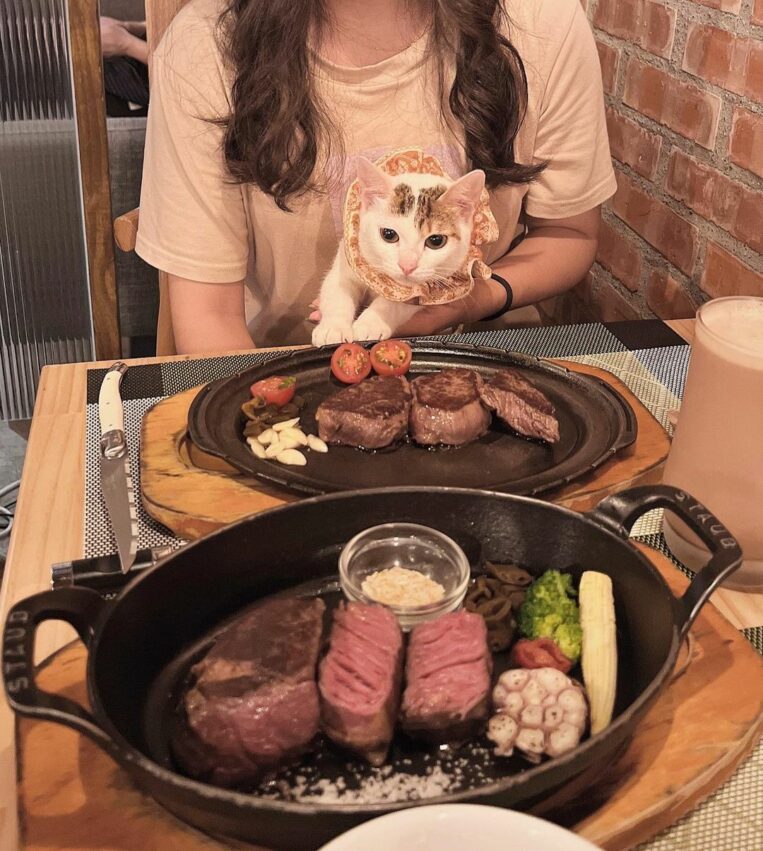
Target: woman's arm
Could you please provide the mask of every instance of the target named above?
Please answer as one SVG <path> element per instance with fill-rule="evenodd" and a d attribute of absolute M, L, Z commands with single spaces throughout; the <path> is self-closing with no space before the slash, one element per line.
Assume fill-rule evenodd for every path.
<path fill-rule="evenodd" d="M 203 283 L 169 275 L 168 288 L 174 338 L 178 354 L 189 354 L 205 352 L 218 352 L 250 349 L 255 347 L 246 324 L 244 305 L 244 281 L 232 283 Z"/>
<path fill-rule="evenodd" d="M 529 234 L 514 250 L 492 264 L 493 271 L 510 282 L 513 293 L 513 308 L 531 304 L 564 292 L 580 281 L 591 266 L 595 258 L 600 220 L 600 206 L 586 212 L 566 219 L 548 219 L 528 218 Z M 493 280 L 477 281 L 472 292 L 468 297 L 449 304 L 422 308 L 397 332 L 403 335 L 431 334 L 458 323 L 471 323 L 479 321 L 501 309 L 505 302 L 505 292 L 502 286 Z"/>

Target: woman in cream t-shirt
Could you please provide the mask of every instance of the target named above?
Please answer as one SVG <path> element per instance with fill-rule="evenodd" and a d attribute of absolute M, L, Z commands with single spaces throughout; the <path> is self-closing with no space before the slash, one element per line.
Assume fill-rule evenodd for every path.
<path fill-rule="evenodd" d="M 310 310 L 341 239 L 341 206 L 359 154 L 373 160 L 397 149 L 418 147 L 435 156 L 452 179 L 475 167 L 485 169 L 500 236 L 485 252 L 485 261 L 511 285 L 513 309 L 565 291 L 581 279 L 595 259 L 600 204 L 616 191 L 607 138 L 599 64 L 592 35 L 579 0 L 507 0 L 504 21 L 499 0 L 327 0 L 287 4 L 280 0 L 250 0 L 222 17 L 222 0 L 192 0 L 174 20 L 154 54 L 137 251 L 147 262 L 168 273 L 172 323 L 178 351 L 191 352 L 310 342 Z M 399 333 L 431 333 L 460 322 L 474 322 L 502 311 L 508 292 L 497 280 L 479 280 L 467 300 L 421 309 Z M 325 8 L 325 21 L 312 9 Z"/>

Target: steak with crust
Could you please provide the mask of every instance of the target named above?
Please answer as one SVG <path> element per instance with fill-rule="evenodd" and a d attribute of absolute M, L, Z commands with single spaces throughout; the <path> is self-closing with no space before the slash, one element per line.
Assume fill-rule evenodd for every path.
<path fill-rule="evenodd" d="M 506 367 L 481 385 L 480 394 L 485 405 L 494 410 L 501 419 L 515 431 L 528 437 L 540 439 L 550 443 L 559 442 L 559 424 L 555 414 L 554 406 L 546 396 L 516 370 Z"/>
<path fill-rule="evenodd" d="M 185 720 L 173 730 L 172 745 L 175 756 L 188 774 L 225 787 L 256 783 L 264 774 L 303 752 L 317 733 L 319 726 L 319 700 L 316 682 L 316 668 L 323 627 L 324 603 L 319 599 L 282 598 L 269 600 L 248 610 L 222 630 L 205 656 L 190 670 L 195 682 L 181 698 L 181 714 Z"/>
<path fill-rule="evenodd" d="M 385 447 L 405 436 L 407 432 L 411 395 L 408 380 L 401 376 L 376 376 L 342 389 L 325 400 L 319 405 L 316 416 L 320 438 L 329 443 L 373 449 Z"/>
<path fill-rule="evenodd" d="M 419 444 L 428 445 L 444 444 L 458 446 L 474 441 L 487 432 L 491 421 L 491 415 L 482 405 L 479 391 L 482 381 L 481 376 L 472 370 L 457 368 L 419 376 L 411 382 L 413 401 L 411 407 L 409 425 L 411 437 Z"/>

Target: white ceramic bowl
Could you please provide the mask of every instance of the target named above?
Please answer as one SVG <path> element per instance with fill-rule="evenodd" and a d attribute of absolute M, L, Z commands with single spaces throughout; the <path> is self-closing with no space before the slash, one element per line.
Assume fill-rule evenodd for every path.
<path fill-rule="evenodd" d="M 573 833 L 547 821 L 519 812 L 490 806 L 467 804 L 447 804 L 412 808 L 389 814 L 367 822 L 341 835 L 322 847 L 321 851 L 470 851 L 590 851 L 596 851 L 597 847 Z"/>

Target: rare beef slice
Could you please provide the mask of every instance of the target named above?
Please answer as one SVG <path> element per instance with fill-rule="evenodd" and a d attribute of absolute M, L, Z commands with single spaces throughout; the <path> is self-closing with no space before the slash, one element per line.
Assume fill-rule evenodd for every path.
<path fill-rule="evenodd" d="M 319 683 L 322 727 L 327 736 L 338 745 L 359 754 L 374 765 L 380 765 L 387 755 L 398 713 L 403 662 L 403 636 L 396 617 L 388 608 L 379 605 L 351 602 L 336 608 L 328 653 L 320 665 Z"/>

